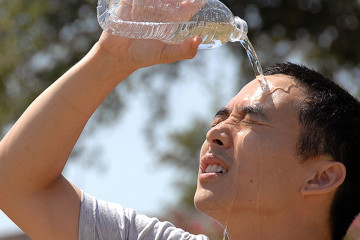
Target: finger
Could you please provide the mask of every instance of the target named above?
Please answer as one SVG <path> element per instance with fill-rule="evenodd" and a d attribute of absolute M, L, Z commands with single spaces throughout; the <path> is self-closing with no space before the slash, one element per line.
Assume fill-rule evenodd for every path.
<path fill-rule="evenodd" d="M 191 59 L 195 57 L 197 53 L 199 45 L 201 44 L 202 40 L 200 37 L 193 37 L 191 38 L 186 40 L 180 47 L 183 59 Z"/>
<path fill-rule="evenodd" d="M 186 40 L 181 46 L 183 49 L 185 55 L 188 55 L 188 58 L 194 58 L 197 53 L 198 48 L 202 41 L 202 39 L 200 37 L 196 36 Z"/>
<path fill-rule="evenodd" d="M 197 1 L 191 0 L 183 0 L 180 5 L 178 12 L 179 12 L 178 15 L 185 15 L 181 18 L 188 20 L 196 14 L 208 1 L 206 0 L 195 0 Z M 185 17 L 187 18 L 184 18 Z"/>

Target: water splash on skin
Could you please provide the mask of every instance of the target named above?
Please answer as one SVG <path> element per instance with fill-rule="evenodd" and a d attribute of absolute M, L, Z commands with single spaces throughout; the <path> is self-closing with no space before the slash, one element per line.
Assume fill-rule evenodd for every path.
<path fill-rule="evenodd" d="M 291 88 L 295 87 L 299 87 L 294 83 L 293 83 L 291 84 L 286 88 L 280 87 L 278 87 L 273 89 L 267 93 L 267 95 L 272 94 L 277 91 L 283 91 L 285 93 L 289 93 L 291 89 Z"/>
<path fill-rule="evenodd" d="M 224 226 L 223 236 L 223 240 L 230 240 L 230 237 L 228 231 L 228 225 L 231 218 L 231 214 L 232 214 L 233 207 L 237 194 L 237 189 L 238 188 L 234 187 L 235 191 L 233 191 L 232 198 L 229 206 L 225 206 L 226 212 L 226 220 Z M 237 181 L 238 175 L 235 180 L 233 186 Z M 235 165 L 236 169 L 238 169 L 237 166 L 236 167 Z M 236 165 L 238 165 L 237 163 Z"/>
<path fill-rule="evenodd" d="M 269 90 L 265 91 L 264 91 L 262 87 L 258 88 L 257 88 L 255 92 L 250 98 L 250 102 L 252 105 L 256 105 L 259 104 L 264 101 L 264 99 L 268 94 Z"/>
<path fill-rule="evenodd" d="M 260 87 L 256 89 L 255 93 L 251 96 L 245 96 L 244 101 L 250 101 L 251 104 L 254 105 L 260 104 L 261 102 L 265 102 L 266 98 L 270 95 L 277 91 L 282 91 L 286 93 L 289 93 L 292 87 L 298 87 L 293 81 L 289 86 L 285 87 L 277 87 L 272 89 L 263 74 L 263 70 L 259 60 L 255 51 L 247 36 L 243 40 L 239 41 L 245 49 L 253 69 L 255 75 Z M 260 156 L 257 169 L 258 181 L 256 200 L 256 209 L 261 216 L 261 208 L 260 210 L 262 189 L 261 178 L 263 170 L 263 156 Z M 228 225 L 231 218 L 234 202 L 236 198 L 237 193 L 237 189 L 235 186 L 230 206 L 225 206 L 226 212 L 226 220 L 224 225 L 223 240 L 230 239 L 228 231 Z M 238 180 L 238 174 L 233 184 L 234 185 Z M 236 163 L 234 167 L 239 168 L 239 163 Z"/>
<path fill-rule="evenodd" d="M 263 165 L 264 159 L 264 155 L 261 150 L 260 152 L 259 145 L 256 144 L 256 151 L 258 155 L 257 170 L 257 174 L 258 182 L 257 187 L 256 204 L 257 218 L 262 215 L 261 206 L 261 201 L 262 191 L 263 189 L 262 182 L 265 180 L 261 177 L 264 176 L 263 171 L 264 173 Z M 257 224 L 257 232 L 260 232 L 261 230 L 261 226 Z M 256 220 L 256 222 L 262 222 L 257 220 Z"/>
<path fill-rule="evenodd" d="M 263 170 L 262 165 L 263 167 L 262 160 L 259 160 L 257 171 L 257 173 L 259 181 L 257 194 L 256 201 L 256 209 L 259 213 L 260 209 L 260 201 L 262 190 L 262 185 L 260 181 L 261 178 L 260 177 L 262 174 Z M 257 152 L 260 153 L 260 151 Z M 259 158 L 262 159 L 262 158 L 263 157 Z"/>
<path fill-rule="evenodd" d="M 230 240 L 229 236 L 228 235 L 227 228 L 227 224 L 226 224 L 224 229 L 223 236 L 223 240 L 227 240 L 225 239 Z"/>
<path fill-rule="evenodd" d="M 267 82 L 265 77 L 262 75 L 257 77 L 257 79 L 259 82 L 259 86 L 252 95 L 246 95 L 243 100 L 246 101 L 250 101 L 251 105 L 264 104 L 268 96 L 278 91 L 281 91 L 285 93 L 290 93 L 291 89 L 298 87 L 294 81 L 285 86 L 273 87 Z M 264 156 L 260 155 L 258 159 L 257 168 L 257 176 L 258 180 L 255 206 L 259 218 L 260 216 L 265 217 L 262 213 L 261 204 L 263 190 L 262 186 L 263 166 Z M 232 197 L 231 204 L 225 208 L 227 212 L 227 217 L 226 221 L 224 225 L 223 240 L 230 240 L 230 236 L 228 232 L 228 227 L 230 223 L 233 209 L 233 206 L 236 199 L 237 193 L 237 189 L 235 190 Z M 239 163 L 236 163 L 234 167 L 239 168 Z M 238 175 L 234 181 L 234 185 L 238 180 Z M 261 226 L 258 226 L 258 231 L 261 231 Z M 262 153 L 259 149 L 258 153 Z M 262 222 L 257 220 L 254 224 L 257 222 Z"/>
<path fill-rule="evenodd" d="M 257 79 L 259 80 L 260 88 L 257 89 L 254 95 L 250 98 L 251 102 L 251 104 L 254 104 L 255 105 L 265 101 L 266 97 L 270 95 L 271 95 L 277 91 L 281 91 L 285 93 L 290 93 L 290 90 L 294 87 L 296 87 L 297 89 L 298 85 L 294 82 L 292 81 L 288 86 L 282 87 L 278 87 L 271 89 L 264 76 L 261 76 L 258 78 Z M 261 77 L 261 81 L 260 78 L 260 77 Z M 265 85 L 264 83 L 265 81 Z"/>
<path fill-rule="evenodd" d="M 237 196 L 237 189 L 236 184 L 238 181 L 239 175 L 236 175 L 236 177 L 233 182 L 232 185 L 232 187 L 228 189 L 233 189 L 230 203 L 228 206 L 224 206 L 226 210 L 226 218 L 224 226 L 223 236 L 223 240 L 229 240 L 231 239 L 228 231 L 228 227 L 230 222 L 233 211 L 234 204 L 236 200 Z M 233 166 L 232 167 L 232 168 L 239 169 L 240 165 L 239 166 L 239 162 L 235 161 Z"/>
<path fill-rule="evenodd" d="M 265 76 L 261 74 L 262 75 L 256 76 L 256 78 L 258 81 L 263 92 L 265 93 L 269 91 L 270 91 L 270 89 L 269 85 L 266 80 Z"/>

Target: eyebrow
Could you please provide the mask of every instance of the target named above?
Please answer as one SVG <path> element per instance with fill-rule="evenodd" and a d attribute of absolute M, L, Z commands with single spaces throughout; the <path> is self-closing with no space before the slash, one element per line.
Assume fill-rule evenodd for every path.
<path fill-rule="evenodd" d="M 215 118 L 218 117 L 228 117 L 230 114 L 230 110 L 228 108 L 224 107 L 222 108 L 215 114 Z"/>

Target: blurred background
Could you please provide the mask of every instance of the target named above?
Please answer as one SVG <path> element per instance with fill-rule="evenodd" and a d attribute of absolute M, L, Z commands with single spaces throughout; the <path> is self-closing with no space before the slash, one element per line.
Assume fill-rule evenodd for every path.
<path fill-rule="evenodd" d="M 106 100 L 89 121 L 63 173 L 81 189 L 104 200 L 120 203 L 139 212 L 165 219 L 193 233 L 205 233 L 212 239 L 222 239 L 222 230 L 218 224 L 197 212 L 193 205 L 193 196 L 195 189 L 199 149 L 215 112 L 229 101 L 243 85 L 254 78 L 246 53 L 239 43 L 229 43 L 217 49 L 200 51 L 196 59 L 142 69 L 121 84 Z M 96 18 L 96 0 L 0 0 L 0 134 L 2 138 L 19 116 L 36 97 L 68 69 L 83 57 L 100 36 L 101 31 Z M 279 62 L 290 61 L 311 66 L 337 82 L 355 96 L 360 96 L 360 0 L 339 1 L 335 0 L 228 0 L 224 2 L 234 14 L 244 19 L 249 25 L 249 38 L 252 42 L 263 67 Z M 29 239 L 0 210 L 0 239 Z M 360 239 L 360 220 L 355 220 L 347 236 L 349 240 Z"/>

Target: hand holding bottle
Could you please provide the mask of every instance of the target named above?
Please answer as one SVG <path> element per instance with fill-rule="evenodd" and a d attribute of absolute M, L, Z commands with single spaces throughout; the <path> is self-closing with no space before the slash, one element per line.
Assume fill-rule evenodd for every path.
<path fill-rule="evenodd" d="M 140 68 L 146 67 L 163 63 L 169 63 L 185 59 L 190 59 L 196 56 L 198 47 L 201 42 L 201 38 L 197 37 L 193 37 L 178 45 L 164 43 L 158 40 L 153 40 L 131 39 L 113 35 L 107 32 L 103 32 L 97 44 L 104 53 L 111 57 L 112 61 L 118 61 L 119 70 L 126 70 L 130 74 Z"/>

